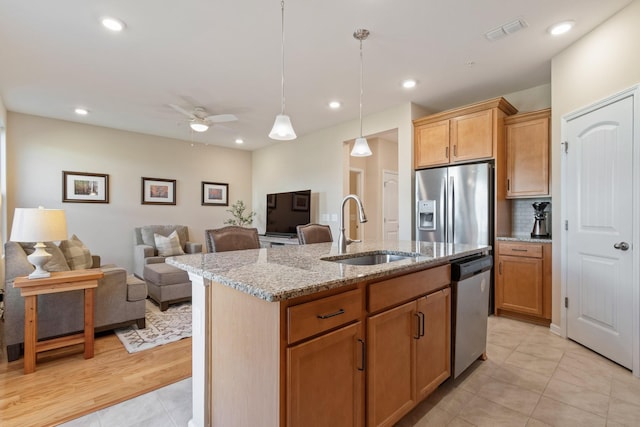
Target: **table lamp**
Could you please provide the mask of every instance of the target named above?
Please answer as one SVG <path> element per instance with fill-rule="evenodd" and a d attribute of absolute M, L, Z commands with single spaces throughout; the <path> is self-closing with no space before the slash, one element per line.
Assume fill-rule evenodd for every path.
<path fill-rule="evenodd" d="M 67 237 L 67 230 L 65 212 L 61 209 L 46 209 L 41 207 L 37 208 L 15 208 L 10 241 L 23 242 L 37 242 L 34 248 L 34 252 L 27 257 L 30 263 L 34 265 L 35 269 L 28 277 L 31 279 L 49 277 L 51 273 L 44 269 L 44 265 L 49 261 L 52 255 L 45 250 L 45 242 L 65 240 Z"/>

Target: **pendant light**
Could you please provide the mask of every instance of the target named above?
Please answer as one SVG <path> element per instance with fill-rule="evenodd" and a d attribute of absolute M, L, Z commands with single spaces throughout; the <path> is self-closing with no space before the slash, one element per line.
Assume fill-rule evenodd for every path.
<path fill-rule="evenodd" d="M 360 136 L 355 141 L 354 147 L 351 152 L 351 156 L 358 157 L 362 157 L 371 156 L 372 154 L 366 139 L 362 135 L 362 108 L 363 86 L 363 58 L 362 41 L 367 39 L 370 33 L 367 29 L 357 29 L 353 34 L 354 38 L 360 41 L 360 96 L 359 109 L 360 131 Z"/>
<path fill-rule="evenodd" d="M 282 89 L 281 98 L 281 113 L 277 115 L 272 129 L 269 135 L 270 138 L 276 140 L 291 140 L 296 139 L 296 135 L 291 123 L 289 116 L 285 114 L 285 104 L 284 73 L 284 0 L 281 0 L 281 26 L 282 24 L 281 33 L 282 37 L 281 42 L 281 91 Z"/>

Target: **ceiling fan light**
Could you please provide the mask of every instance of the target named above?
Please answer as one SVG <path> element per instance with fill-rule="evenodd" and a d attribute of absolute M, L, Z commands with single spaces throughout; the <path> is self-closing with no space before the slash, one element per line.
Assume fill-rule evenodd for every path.
<path fill-rule="evenodd" d="M 201 120 L 199 119 L 195 119 L 190 122 L 190 125 L 191 129 L 197 132 L 204 132 L 208 130 L 209 126 Z"/>
<path fill-rule="evenodd" d="M 372 152 L 365 137 L 360 137 L 355 140 L 355 143 L 350 155 L 354 157 L 362 157 L 371 156 Z"/>
<path fill-rule="evenodd" d="M 296 139 L 296 135 L 291 123 L 291 121 L 288 115 L 280 114 L 277 115 L 272 129 L 269 135 L 270 138 L 276 140 L 291 140 Z"/>

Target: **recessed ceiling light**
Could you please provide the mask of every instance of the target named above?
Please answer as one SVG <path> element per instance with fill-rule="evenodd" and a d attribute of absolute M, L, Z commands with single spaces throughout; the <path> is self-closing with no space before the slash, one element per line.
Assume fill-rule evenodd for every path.
<path fill-rule="evenodd" d="M 106 28 L 110 30 L 115 32 L 119 32 L 123 30 L 125 26 L 125 25 L 122 21 L 115 18 L 107 17 L 106 17 L 101 20 L 102 25 Z"/>
<path fill-rule="evenodd" d="M 89 111 L 87 109 L 83 108 L 77 108 L 74 110 L 77 115 L 81 115 L 83 116 L 88 115 Z"/>
<path fill-rule="evenodd" d="M 341 107 L 341 103 L 338 101 L 333 101 L 329 102 L 329 107 L 332 109 L 337 109 Z"/>
<path fill-rule="evenodd" d="M 575 21 L 571 20 L 567 20 L 569 21 L 564 21 L 556 24 L 552 26 L 548 29 L 548 31 L 551 35 L 556 36 L 564 34 L 571 30 L 575 24 Z"/>
<path fill-rule="evenodd" d="M 236 140 L 235 138 L 235 143 L 238 144 L 243 144 L 244 142 L 245 141 L 241 138 L 237 138 Z"/>
<path fill-rule="evenodd" d="M 416 80 L 410 79 L 406 79 L 408 80 L 403 81 L 402 86 L 407 89 L 414 88 L 417 84 Z"/>

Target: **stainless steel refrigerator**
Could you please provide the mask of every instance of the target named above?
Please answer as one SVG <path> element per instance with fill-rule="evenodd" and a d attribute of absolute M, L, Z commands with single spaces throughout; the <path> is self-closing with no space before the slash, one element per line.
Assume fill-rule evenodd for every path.
<path fill-rule="evenodd" d="M 493 245 L 493 163 L 488 162 L 419 170 L 415 172 L 416 234 L 416 241 L 433 242 L 464 243 Z"/>

